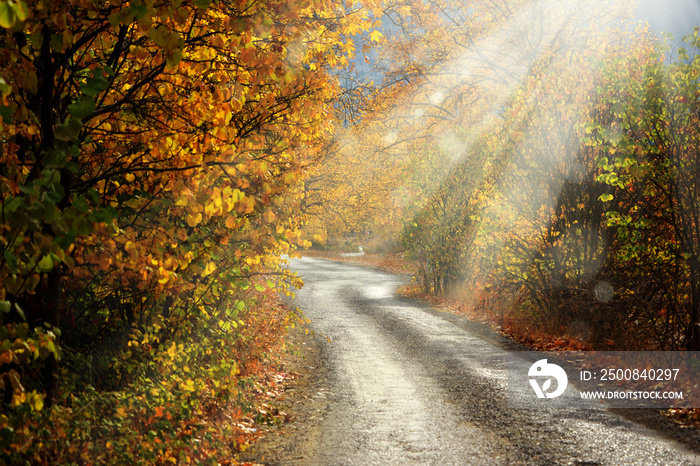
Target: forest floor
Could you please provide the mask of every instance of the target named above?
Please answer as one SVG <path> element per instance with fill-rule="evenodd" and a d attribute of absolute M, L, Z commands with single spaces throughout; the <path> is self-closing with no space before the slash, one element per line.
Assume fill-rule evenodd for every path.
<path fill-rule="evenodd" d="M 320 424 L 328 406 L 327 391 L 324 385 L 327 370 L 321 359 L 319 344 L 312 334 L 305 334 L 305 329 L 298 327 L 288 334 L 288 350 L 280 362 L 280 371 L 289 374 L 278 388 L 278 395 L 268 398 L 267 403 L 284 413 L 284 422 L 257 426 L 259 438 L 250 444 L 249 448 L 238 456 L 243 465 L 271 465 L 284 464 L 284 459 L 294 458 L 302 452 L 313 448 L 320 434 Z"/>

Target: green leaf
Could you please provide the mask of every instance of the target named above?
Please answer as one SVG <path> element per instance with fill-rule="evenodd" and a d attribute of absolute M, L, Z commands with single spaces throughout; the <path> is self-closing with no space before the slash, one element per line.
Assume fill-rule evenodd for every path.
<path fill-rule="evenodd" d="M 139 19 L 145 16 L 148 12 L 148 10 L 146 6 L 142 4 L 131 4 L 129 10 L 129 14 L 133 15 L 134 19 Z"/>
<path fill-rule="evenodd" d="M 30 183 L 32 184 L 25 185 L 21 185 L 17 188 L 23 193 L 32 195 L 33 194 L 38 194 L 38 191 L 34 183 Z"/>
<path fill-rule="evenodd" d="M 8 84 L 7 83 L 4 78 L 0 77 L 0 95 L 1 93 L 4 97 L 5 96 L 9 95 L 12 91 L 12 86 Z"/>
<path fill-rule="evenodd" d="M 19 21 L 25 21 L 27 18 L 29 14 L 29 9 L 27 5 L 24 1 L 20 1 L 16 3 L 15 2 L 14 9 L 15 13 Z"/>
<path fill-rule="evenodd" d="M 115 11 L 109 15 L 108 20 L 111 26 L 115 28 L 117 28 L 120 26 L 122 19 L 124 15 L 121 11 Z"/>
<path fill-rule="evenodd" d="M 63 141 L 70 141 L 78 137 L 79 133 L 82 128 L 82 123 L 79 119 L 71 118 L 68 123 L 62 124 L 57 125 L 54 130 L 54 134 L 57 139 Z"/>
<path fill-rule="evenodd" d="M 112 221 L 116 216 L 111 208 L 104 208 L 102 209 L 98 209 L 91 212 L 87 217 L 90 222 L 95 223 L 108 223 Z"/>
<path fill-rule="evenodd" d="M 245 309 L 245 302 L 241 300 L 237 300 L 235 305 L 233 309 L 229 311 L 228 315 L 231 319 L 235 319 L 238 317 L 239 313 Z"/>
<path fill-rule="evenodd" d="M 92 233 L 94 225 L 88 218 L 82 217 L 78 217 L 73 225 L 78 235 L 86 235 Z"/>
<path fill-rule="evenodd" d="M 63 41 L 63 37 L 62 35 L 52 34 L 50 37 L 51 48 L 55 50 L 60 50 L 62 49 Z"/>
<path fill-rule="evenodd" d="M 7 124 L 11 124 L 12 122 L 12 115 L 13 113 L 11 108 L 9 107 L 0 105 L 0 115 L 2 118 L 3 122 Z"/>
<path fill-rule="evenodd" d="M 11 273 L 16 274 L 18 271 L 18 262 L 16 258 L 10 251 L 6 250 L 5 250 L 3 254 L 5 262 L 7 263 L 9 268 L 10 268 Z"/>
<path fill-rule="evenodd" d="M 613 199 L 615 197 L 611 194 L 607 194 L 607 193 L 599 196 L 599 200 L 603 202 L 607 202 Z"/>
<path fill-rule="evenodd" d="M 55 191 L 46 191 L 44 194 L 45 198 L 54 203 L 56 203 L 60 202 L 63 196 L 59 193 Z"/>
<path fill-rule="evenodd" d="M 87 194 L 90 199 L 95 205 L 99 205 L 101 200 L 99 193 L 94 189 L 90 189 L 87 193 Z"/>
<path fill-rule="evenodd" d="M 21 319 L 26 321 L 26 317 L 24 312 L 17 302 L 16 304 L 15 302 L 15 309 Z M 19 333 L 18 331 L 18 335 L 19 337 Z"/>
<path fill-rule="evenodd" d="M 0 313 L 8 314 L 11 310 L 11 303 L 8 301 L 0 301 Z"/>
<path fill-rule="evenodd" d="M 4 206 L 4 210 L 6 214 L 15 212 L 22 204 L 22 198 L 20 197 L 11 197 L 5 202 Z"/>
<path fill-rule="evenodd" d="M 87 201 L 84 197 L 77 197 L 73 199 L 72 203 L 75 208 L 80 212 L 83 213 L 87 213 L 89 210 L 89 205 Z"/>
<path fill-rule="evenodd" d="M 105 78 L 101 76 L 97 76 L 93 77 L 86 78 L 86 83 L 82 85 L 80 89 L 83 94 L 89 96 L 95 96 L 104 90 L 109 86 L 109 82 Z"/>
<path fill-rule="evenodd" d="M 148 37 L 157 45 L 162 48 L 167 48 L 171 32 L 168 27 L 162 24 L 160 24 L 156 27 L 148 29 Z"/>
<path fill-rule="evenodd" d="M 47 166 L 55 168 L 61 168 L 65 166 L 68 160 L 68 156 L 65 151 L 53 151 L 47 155 L 46 162 Z M 52 174 L 46 171 L 47 181 L 53 178 Z"/>
<path fill-rule="evenodd" d="M 13 27 L 16 22 L 18 18 L 12 5 L 8 1 L 4 0 L 0 0 L 0 26 L 4 28 L 9 28 Z"/>
<path fill-rule="evenodd" d="M 49 352 L 55 356 L 58 356 L 58 352 L 54 343 L 52 340 L 50 340 L 46 342 L 46 347 Z"/>
<path fill-rule="evenodd" d="M 67 162 L 64 168 L 71 173 L 76 174 L 77 174 L 81 173 L 81 169 L 80 165 L 75 162 L 71 161 L 70 161 L 68 162 Z"/>
<path fill-rule="evenodd" d="M 174 68 L 182 59 L 182 50 L 177 49 L 172 51 L 172 54 L 167 54 L 166 57 L 166 66 L 169 68 Z"/>
<path fill-rule="evenodd" d="M 49 254 L 53 260 L 54 262 L 54 264 L 59 264 L 63 261 L 62 260 L 58 255 L 53 252 L 50 252 Z"/>
<path fill-rule="evenodd" d="M 0 0 L 0 26 L 7 28 L 12 28 L 18 21 L 21 22 L 26 20 L 29 13 L 29 9 L 27 5 L 24 1 L 16 1 Z"/>
<path fill-rule="evenodd" d="M 95 99 L 89 96 L 84 96 L 76 102 L 68 106 L 68 110 L 72 117 L 82 119 L 90 115 L 95 109 Z"/>
<path fill-rule="evenodd" d="M 47 272 L 51 271 L 54 267 L 54 261 L 50 254 L 47 254 L 41 259 L 37 265 L 37 268 L 39 272 Z"/>
<path fill-rule="evenodd" d="M 76 238 L 77 234 L 75 230 L 71 228 L 69 231 L 62 235 L 57 237 L 54 241 L 56 244 L 60 246 L 63 250 L 67 250 L 74 242 Z"/>

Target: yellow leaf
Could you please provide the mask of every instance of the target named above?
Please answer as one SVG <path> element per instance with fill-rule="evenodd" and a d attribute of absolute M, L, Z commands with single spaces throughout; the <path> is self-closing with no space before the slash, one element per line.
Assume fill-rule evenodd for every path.
<path fill-rule="evenodd" d="M 169 281 L 170 275 L 163 267 L 159 267 L 159 274 L 158 283 L 161 284 L 165 284 Z"/>
<path fill-rule="evenodd" d="M 209 262 L 206 267 L 204 271 L 204 276 L 210 275 L 212 273 L 217 269 L 216 264 L 213 262 Z"/>
<path fill-rule="evenodd" d="M 41 411 L 44 406 L 44 399 L 45 395 L 36 392 L 32 392 L 28 397 L 29 403 L 33 410 L 37 411 Z"/>
<path fill-rule="evenodd" d="M 191 392 L 195 392 L 194 381 L 191 379 L 189 379 L 185 382 L 180 384 L 181 389 L 185 391 Z"/>
<path fill-rule="evenodd" d="M 374 31 L 370 32 L 370 41 L 373 42 L 378 42 L 383 38 L 383 34 L 378 30 L 372 30 Z"/>
<path fill-rule="evenodd" d="M 198 225 L 202 220 L 202 216 L 201 213 L 193 213 L 188 215 L 186 219 L 187 223 L 190 227 L 194 227 Z"/>

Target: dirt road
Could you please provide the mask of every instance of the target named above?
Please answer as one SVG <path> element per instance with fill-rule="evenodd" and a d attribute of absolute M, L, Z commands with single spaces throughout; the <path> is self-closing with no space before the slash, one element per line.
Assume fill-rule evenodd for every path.
<path fill-rule="evenodd" d="M 320 349 L 320 378 L 315 389 L 318 398 L 308 400 L 317 405 L 313 428 L 305 431 L 303 442 L 278 457 L 273 463 L 315 465 L 405 465 L 409 464 L 500 465 L 683 465 L 700 464 L 700 455 L 682 444 L 602 408 L 581 410 L 553 409 L 516 409 L 509 407 L 506 395 L 506 356 L 511 349 L 507 343 L 459 317 L 437 312 L 414 301 L 394 296 L 395 289 L 402 283 L 402 277 L 346 264 L 318 259 L 305 258 L 291 262 L 306 284 L 297 294 L 294 302 L 311 321 Z"/>

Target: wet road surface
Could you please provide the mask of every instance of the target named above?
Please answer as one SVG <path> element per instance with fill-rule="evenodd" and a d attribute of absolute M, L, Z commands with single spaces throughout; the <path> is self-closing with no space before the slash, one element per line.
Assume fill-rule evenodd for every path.
<path fill-rule="evenodd" d="M 348 264 L 319 259 L 305 258 L 292 261 L 292 269 L 298 271 L 305 283 L 292 302 L 309 318 L 319 340 L 327 379 L 327 404 L 316 440 L 292 463 L 318 465 L 392 465 L 424 464 L 459 465 L 700 465 L 699 454 L 655 432 L 600 408 L 581 410 L 512 409 L 507 403 L 506 348 L 473 330 L 460 318 L 435 311 L 415 301 L 394 296 L 395 289 L 405 281 L 402 277 Z"/>

